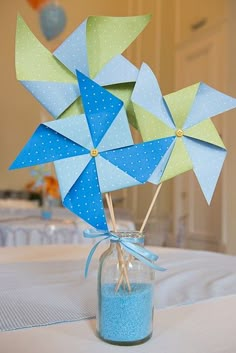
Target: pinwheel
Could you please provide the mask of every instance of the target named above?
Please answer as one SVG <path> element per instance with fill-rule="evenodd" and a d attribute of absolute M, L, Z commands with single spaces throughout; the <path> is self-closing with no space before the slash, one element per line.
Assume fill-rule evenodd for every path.
<path fill-rule="evenodd" d="M 160 174 L 160 168 L 151 175 L 150 181 L 156 184 L 166 180 L 186 171 L 193 169 L 207 202 L 210 203 L 226 155 L 226 151 L 223 143 L 219 135 L 210 118 L 216 115 L 236 107 L 236 99 L 230 97 L 214 89 L 203 83 L 198 83 L 163 97 L 160 90 L 158 83 L 151 69 L 144 63 L 140 70 L 138 78 L 131 98 L 133 103 L 139 129 L 144 141 L 171 136 L 176 140 L 163 161 L 163 167 Z"/>
<path fill-rule="evenodd" d="M 78 78 L 85 114 L 41 124 L 10 167 L 10 170 L 54 161 L 60 187 L 63 205 L 97 229 L 108 229 L 104 213 L 101 193 L 140 184 L 146 182 L 162 158 L 167 152 L 169 147 L 173 141 L 173 137 L 148 142 L 134 145 L 131 135 L 123 103 L 116 97 L 81 73 L 77 72 Z"/>
<path fill-rule="evenodd" d="M 30 30 L 20 16 L 18 15 L 16 35 L 16 70 L 17 78 L 50 113 L 55 119 L 83 113 L 80 97 L 80 92 L 77 84 L 76 75 L 76 70 L 78 70 L 95 81 L 102 86 L 107 86 L 108 90 L 120 98 L 128 108 L 133 107 L 130 103 L 130 97 L 138 72 L 137 68 L 127 60 L 124 56 L 120 55 L 140 33 L 145 27 L 150 19 L 150 15 L 143 16 L 123 17 L 100 17 L 92 16 L 87 19 L 55 50 L 53 54 L 46 49 L 37 39 Z"/>

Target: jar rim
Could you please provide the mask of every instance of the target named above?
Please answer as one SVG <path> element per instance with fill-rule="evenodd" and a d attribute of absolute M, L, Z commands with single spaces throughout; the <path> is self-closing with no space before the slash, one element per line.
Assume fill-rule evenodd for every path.
<path fill-rule="evenodd" d="M 142 239 L 144 238 L 144 234 L 136 230 L 128 230 L 126 231 L 111 231 L 111 233 L 116 235 L 121 238 L 129 238 L 138 239 Z"/>

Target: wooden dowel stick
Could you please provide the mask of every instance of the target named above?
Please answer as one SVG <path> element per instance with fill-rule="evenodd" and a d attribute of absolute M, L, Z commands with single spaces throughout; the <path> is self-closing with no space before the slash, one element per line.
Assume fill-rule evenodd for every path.
<path fill-rule="evenodd" d="M 114 211 L 111 198 L 110 195 L 110 193 L 106 193 L 105 195 L 109 211 L 111 219 L 112 225 L 113 230 L 116 231 L 117 231 L 117 226 L 115 218 Z"/>
<path fill-rule="evenodd" d="M 115 217 L 114 209 L 112 200 L 111 193 L 108 193 L 108 200 L 110 201 L 108 201 L 110 205 L 110 211 L 111 217 L 113 221 L 112 220 L 113 228 L 113 229 L 116 233 L 117 229 L 117 225 Z"/>
<path fill-rule="evenodd" d="M 141 233 L 142 233 L 145 227 L 152 210 L 158 195 L 162 186 L 162 182 L 161 184 L 159 184 L 156 190 L 153 198 L 150 205 L 145 217 L 145 218 L 139 231 Z"/>
<path fill-rule="evenodd" d="M 118 257 L 119 265 L 121 269 L 121 273 L 119 281 L 119 286 L 117 283 L 116 290 L 117 292 L 122 282 L 123 277 L 125 277 L 125 280 L 129 291 L 131 291 L 131 288 L 128 276 L 127 268 L 124 259 L 122 252 L 121 247 L 119 243 L 117 243 L 116 246 Z M 106 193 L 105 195 L 109 211 L 111 219 L 113 229 L 116 233 L 117 229 L 117 226 L 115 218 L 114 210 L 112 201 L 111 194 L 110 193 Z M 120 281 L 121 279 L 121 283 Z"/>

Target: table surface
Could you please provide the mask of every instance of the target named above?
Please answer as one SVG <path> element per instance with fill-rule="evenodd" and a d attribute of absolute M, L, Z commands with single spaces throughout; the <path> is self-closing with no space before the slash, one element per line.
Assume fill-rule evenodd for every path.
<path fill-rule="evenodd" d="M 215 298 L 189 305 L 172 307 L 167 309 L 159 310 L 155 310 L 153 337 L 146 343 L 138 346 L 128 347 L 113 346 L 105 343 L 96 337 L 95 330 L 95 320 L 85 320 L 78 322 L 26 329 L 1 333 L 0 336 L 0 353 L 61 353 L 92 353 L 120 352 L 177 353 L 232 353 L 236 352 L 236 337 L 235 333 L 236 321 L 236 295 L 229 295 L 223 297 Z M 87 246 L 74 246 L 70 245 L 60 246 L 52 245 L 43 247 L 0 248 L 0 263 L 6 263 L 19 262 L 71 260 L 85 257 Z M 163 251 L 171 255 L 176 253 L 176 249 L 164 249 Z M 95 256 L 99 256 L 99 253 L 104 250 L 100 248 Z"/>

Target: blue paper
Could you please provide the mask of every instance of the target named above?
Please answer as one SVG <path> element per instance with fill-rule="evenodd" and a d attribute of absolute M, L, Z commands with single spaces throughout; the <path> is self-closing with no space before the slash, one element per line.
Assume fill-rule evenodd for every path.
<path fill-rule="evenodd" d="M 134 145 L 132 139 L 125 112 L 123 103 L 117 98 L 78 71 L 78 78 L 85 114 L 41 124 L 13 163 L 11 169 L 18 168 L 54 161 L 64 206 L 69 209 L 97 229 L 107 229 L 103 206 L 101 193 L 145 183 L 169 148 L 173 141 L 173 137 L 148 142 Z"/>
<path fill-rule="evenodd" d="M 102 196 L 99 187 L 97 171 L 95 165 L 95 160 L 91 159 L 90 163 L 86 167 L 81 175 L 66 196 L 63 202 L 64 206 L 83 219 L 97 229 L 101 229 L 105 230 L 108 229 L 102 200 Z"/>
<path fill-rule="evenodd" d="M 110 125 L 109 132 L 104 135 L 98 146 L 98 148 L 100 152 L 105 151 L 108 149 L 113 149 L 128 146 L 133 144 L 133 141 L 129 126 L 129 125 L 126 113 L 124 107 L 122 107 L 112 124 Z"/>
<path fill-rule="evenodd" d="M 91 80 L 87 77 L 81 73 L 77 71 L 78 82 L 79 82 L 83 102 L 84 112 L 85 112 L 88 124 L 90 131 L 94 147 L 95 149 L 100 142 L 121 109 L 123 105 L 122 101 L 105 90 L 101 90 L 99 85 L 96 84 Z"/>
<path fill-rule="evenodd" d="M 127 174 L 131 176 L 140 183 L 145 183 L 147 179 L 149 179 L 153 172 L 153 171 L 168 150 L 170 146 L 174 139 L 173 137 L 166 138 L 142 143 L 127 147 L 125 149 L 121 148 L 116 150 L 101 152 L 101 156 L 122 170 Z"/>
<path fill-rule="evenodd" d="M 86 117 L 83 113 L 78 120 L 78 116 L 72 116 L 69 120 L 65 119 L 59 119 L 55 124 L 54 120 L 53 122 L 48 122 L 44 123 L 44 125 L 54 130 L 59 134 L 67 138 L 77 144 L 82 146 L 88 150 L 92 150 L 93 146 L 91 138 L 91 134 L 88 125 Z M 65 144 L 65 149 L 67 149 L 66 145 Z"/>
<path fill-rule="evenodd" d="M 48 111 L 54 118 L 62 114 L 80 95 L 79 88 L 78 90 L 78 85 L 71 83 L 46 82 L 35 81 L 21 81 L 22 85 L 32 93 L 32 94 Z"/>
<path fill-rule="evenodd" d="M 106 86 L 114 84 L 121 83 L 135 82 L 138 74 L 138 69 L 122 55 L 118 55 L 112 59 L 111 60 L 111 61 L 107 63 L 94 79 L 95 82 L 102 86 Z"/>
<path fill-rule="evenodd" d="M 60 160 L 54 161 L 55 169 L 58 177 L 58 181 L 60 186 L 61 197 L 63 201 L 71 188 L 75 183 L 80 176 L 91 160 L 91 158 L 90 154 L 84 154 L 86 155 L 81 155 Z M 64 170 L 64 173 L 60 172 Z"/>
<path fill-rule="evenodd" d="M 136 113 L 137 121 L 139 125 L 144 124 L 139 130 L 144 140 L 149 140 L 151 136 L 156 135 L 156 137 L 172 136 L 175 142 L 164 157 L 148 181 L 156 184 L 188 170 L 193 169 L 207 202 L 210 203 L 221 171 L 226 154 L 224 146 L 213 124 L 209 119 L 216 115 L 234 108 L 236 108 L 236 99 L 228 96 L 210 87 L 203 83 L 199 83 L 167 96 L 163 97 L 158 82 L 150 68 L 144 63 L 140 70 L 131 99 L 134 104 L 134 109 Z M 143 122 L 144 118 L 146 121 L 146 126 Z"/>
<path fill-rule="evenodd" d="M 192 106 L 187 119 L 182 128 L 188 128 L 206 119 L 206 118 L 210 118 L 217 115 L 227 111 L 235 108 L 236 104 L 236 99 L 222 93 L 203 83 L 200 83 L 200 85 L 194 102 Z"/>
<path fill-rule="evenodd" d="M 225 150 L 214 145 L 209 146 L 207 143 L 197 140 L 186 137 L 184 138 L 184 142 L 190 155 L 193 162 L 194 167 L 193 169 L 198 181 L 201 186 L 203 192 L 209 205 L 210 203 L 220 174 L 227 152 Z"/>
<path fill-rule="evenodd" d="M 100 188 L 102 193 L 108 192 L 133 186 L 138 185 L 141 183 L 120 169 L 115 165 L 111 163 L 106 159 L 101 157 L 101 155 L 96 158 L 96 165 L 99 176 L 99 182 Z"/>
<path fill-rule="evenodd" d="M 41 124 L 36 130 L 35 132 L 24 148 L 10 167 L 12 169 L 27 167 L 50 162 L 79 155 L 87 154 L 89 151 L 81 146 L 59 134 L 55 131 L 44 124 Z"/>
<path fill-rule="evenodd" d="M 82 71 L 85 75 L 89 76 L 88 63 L 87 54 L 86 33 L 87 19 L 58 47 L 52 54 L 71 71 L 76 76 L 76 70 Z"/>
<path fill-rule="evenodd" d="M 144 108 L 151 113 L 156 116 L 169 127 L 174 128 L 175 126 L 170 113 L 163 98 L 158 82 L 154 74 L 147 64 L 143 63 L 140 69 L 139 75 L 137 80 L 135 84 L 135 88 L 132 94 L 132 101 Z"/>

